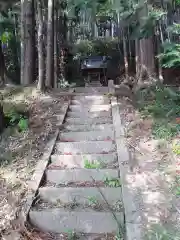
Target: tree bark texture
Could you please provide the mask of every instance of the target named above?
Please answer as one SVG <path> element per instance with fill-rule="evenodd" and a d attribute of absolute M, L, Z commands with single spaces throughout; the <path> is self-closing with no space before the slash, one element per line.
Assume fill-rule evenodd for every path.
<path fill-rule="evenodd" d="M 43 30 L 43 23 L 42 6 L 42 0 L 37 0 L 38 19 L 38 70 L 39 68 L 38 77 L 38 84 L 37 86 L 39 90 L 43 91 L 45 86 L 45 64 L 44 51 L 44 47 Z"/>
<path fill-rule="evenodd" d="M 54 7 L 54 0 L 48 0 L 48 18 L 47 35 L 47 54 L 46 71 L 46 86 L 49 87 L 53 87 L 54 77 L 54 42 Z"/>
<path fill-rule="evenodd" d="M 34 0 L 27 0 L 25 5 L 26 9 L 25 14 L 25 47 L 26 45 L 25 52 L 25 62 L 24 71 L 25 69 L 24 75 L 24 79 L 23 83 L 24 85 L 28 85 L 32 83 L 34 79 L 35 61 L 35 30 L 34 11 Z"/>

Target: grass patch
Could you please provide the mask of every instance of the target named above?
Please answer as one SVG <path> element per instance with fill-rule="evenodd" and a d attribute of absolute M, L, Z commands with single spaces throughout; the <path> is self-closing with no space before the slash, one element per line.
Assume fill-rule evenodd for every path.
<path fill-rule="evenodd" d="M 177 123 L 177 120 L 180 116 L 180 93 L 178 90 L 169 88 L 162 85 L 158 85 L 151 87 L 142 91 L 137 95 L 138 97 L 138 107 L 140 111 L 143 118 L 150 117 L 153 119 L 152 132 L 153 136 L 157 139 L 170 139 L 178 134 L 178 133 L 180 129 L 180 125 L 178 121 Z"/>
<path fill-rule="evenodd" d="M 105 185 L 109 187 L 120 187 L 121 185 L 120 179 L 118 178 L 105 177 L 104 182 Z"/>
<path fill-rule="evenodd" d="M 84 159 L 84 167 L 87 169 L 97 169 L 101 168 L 101 166 L 100 162 L 94 161 L 89 161 L 88 159 Z"/>

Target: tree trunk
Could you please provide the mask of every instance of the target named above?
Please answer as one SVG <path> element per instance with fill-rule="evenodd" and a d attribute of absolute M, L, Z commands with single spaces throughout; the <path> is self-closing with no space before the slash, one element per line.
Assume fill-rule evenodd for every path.
<path fill-rule="evenodd" d="M 139 40 L 139 58 L 140 68 L 138 72 L 139 76 L 138 75 L 139 81 L 139 83 L 141 83 L 143 79 L 147 79 L 148 77 L 149 81 L 155 74 L 155 68 L 154 53 L 153 36 L 150 37 L 146 38 L 144 38 Z M 144 24 L 145 18 L 148 14 L 148 11 L 147 4 L 144 4 L 144 8 L 139 12 L 139 21 L 141 26 L 144 27 Z"/>
<path fill-rule="evenodd" d="M 21 0 L 21 30 L 20 28 L 21 34 L 21 70 L 20 83 L 23 84 L 24 82 L 24 74 L 25 58 L 25 35 L 24 37 L 25 33 L 24 29 L 25 23 L 25 4 L 24 0 Z"/>
<path fill-rule="evenodd" d="M 48 0 L 48 18 L 47 35 L 47 55 L 46 72 L 46 86 L 49 87 L 53 87 L 54 69 L 54 56 L 53 58 L 54 50 L 54 17 L 53 19 L 54 13 L 54 0 Z"/>
<path fill-rule="evenodd" d="M 65 81 L 65 44 L 67 36 L 67 31 L 66 33 L 67 27 L 66 20 L 66 15 L 64 13 L 60 12 L 59 23 L 58 30 L 59 28 L 58 35 L 58 40 L 60 53 L 59 54 L 59 69 L 60 71 L 59 70 L 60 81 Z"/>
<path fill-rule="evenodd" d="M 0 103 L 0 134 L 2 132 L 5 126 L 5 118 L 2 105 Z M 0 97 L 1 99 L 1 95 Z"/>
<path fill-rule="evenodd" d="M 54 87 L 57 88 L 58 78 L 58 44 L 57 39 L 58 23 L 58 10 L 56 6 L 54 16 Z"/>
<path fill-rule="evenodd" d="M 43 21 L 42 8 L 42 4 L 41 0 L 37 0 L 38 19 L 38 70 L 39 68 L 38 84 L 37 86 L 39 90 L 43 91 L 45 86 L 45 80 L 44 82 L 45 74 L 45 64 L 44 51 L 44 47 L 43 30 Z"/>
<path fill-rule="evenodd" d="M 5 83 L 5 74 L 6 70 L 5 63 L 4 55 L 2 49 L 2 44 L 0 40 L 0 85 L 4 85 Z"/>
<path fill-rule="evenodd" d="M 35 49 L 35 38 L 34 40 L 35 34 L 35 30 L 34 11 L 34 0 L 27 0 L 26 4 L 25 19 L 25 47 L 26 45 L 25 52 L 25 62 L 24 71 L 25 69 L 24 75 L 24 79 L 23 83 L 24 85 L 28 85 L 32 83 L 34 78 L 35 62 L 35 55 L 34 57 Z"/>
<path fill-rule="evenodd" d="M 125 76 L 127 79 L 128 75 L 128 59 L 127 48 L 126 41 L 125 32 L 125 28 L 123 28 L 122 32 L 123 30 L 123 46 L 124 60 L 125 72 Z"/>

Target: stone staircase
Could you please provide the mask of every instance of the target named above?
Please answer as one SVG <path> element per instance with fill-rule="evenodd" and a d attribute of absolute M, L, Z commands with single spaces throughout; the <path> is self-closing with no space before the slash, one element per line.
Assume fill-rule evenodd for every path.
<path fill-rule="evenodd" d="M 45 179 L 40 187 L 38 191 L 38 199 L 34 204 L 30 210 L 29 215 L 30 222 L 37 228 L 43 231 L 59 234 L 70 232 L 82 239 L 122 239 L 117 237 L 124 227 L 124 215 L 121 191 L 121 184 L 116 145 L 110 100 L 106 93 L 108 92 L 108 88 L 104 87 L 89 88 L 80 88 L 76 89 L 76 93 L 85 93 L 81 95 L 78 94 L 72 97 L 70 105 L 50 159 L 50 163 L 45 172 Z M 60 235 L 61 237 L 56 239 L 65 239 Z"/>

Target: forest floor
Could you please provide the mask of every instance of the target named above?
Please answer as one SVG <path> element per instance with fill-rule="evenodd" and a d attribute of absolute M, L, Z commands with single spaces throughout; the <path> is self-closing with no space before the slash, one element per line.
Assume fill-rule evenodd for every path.
<path fill-rule="evenodd" d="M 162 86 L 155 86 L 137 93 L 136 101 L 127 98 L 119 99 L 120 108 L 123 121 L 126 131 L 126 142 L 130 151 L 130 160 L 132 161 L 131 188 L 132 193 L 137 201 L 134 203 L 137 211 L 140 215 L 132 217 L 134 223 L 142 229 L 145 235 L 143 239 L 149 239 L 157 240 L 161 239 L 176 240 L 180 240 L 180 164 L 180 123 L 179 119 L 180 115 L 180 92 L 170 88 L 166 88 Z"/>
<path fill-rule="evenodd" d="M 51 91 L 47 94 L 40 94 L 34 86 L 25 88 L 19 87 L 7 87 L 4 89 L 0 89 L 0 94 L 3 95 L 3 105 L 5 113 L 12 118 L 12 123 L 14 120 L 13 112 L 28 112 L 28 127 L 23 129 L 23 131 L 18 131 L 17 125 L 7 127 L 0 136 L 0 233 L 1 233 L 17 229 L 21 224 L 20 216 L 21 209 L 26 199 L 28 192 L 28 182 L 31 178 L 37 162 L 40 157 L 47 142 L 56 130 L 57 117 L 56 117 L 55 113 L 59 112 L 65 101 L 68 101 L 68 97 L 59 96 Z"/>

